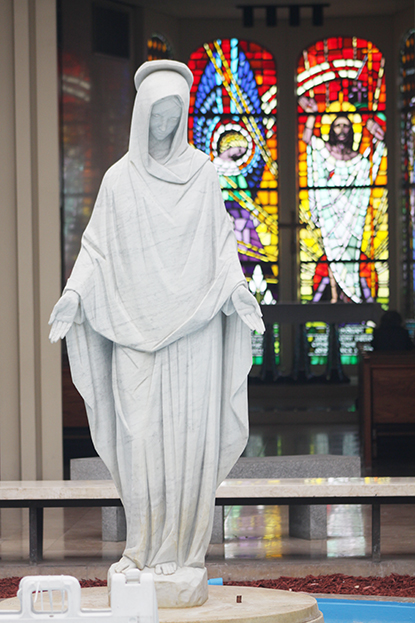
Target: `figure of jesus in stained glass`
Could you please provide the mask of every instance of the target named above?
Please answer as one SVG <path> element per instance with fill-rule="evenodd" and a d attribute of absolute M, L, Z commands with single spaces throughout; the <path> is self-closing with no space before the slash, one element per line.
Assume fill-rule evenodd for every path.
<path fill-rule="evenodd" d="M 359 304 L 362 300 L 373 301 L 372 296 L 365 279 L 360 276 L 360 264 L 363 233 L 371 192 L 371 185 L 375 182 L 385 148 L 383 128 L 372 118 L 367 119 L 366 127 L 373 138 L 373 145 L 369 145 L 362 153 L 358 150 L 362 133 L 362 119 L 355 106 L 349 102 L 337 101 L 330 104 L 322 118 L 320 136 L 314 134 L 314 129 L 318 107 L 314 98 L 300 96 L 299 105 L 309 115 L 304 128 L 302 139 L 307 144 L 307 171 L 309 207 L 312 221 L 316 227 L 320 229 L 323 247 L 328 264 L 328 274 L 331 293 L 331 302 L 337 302 L 339 294 L 343 300 L 349 300 Z M 327 284 L 327 280 L 322 279 L 314 296 L 314 300 L 319 300 Z"/>
<path fill-rule="evenodd" d="M 316 42 L 303 51 L 297 67 L 299 219 L 304 226 L 300 231 L 300 294 L 302 302 L 316 302 L 322 300 L 351 302 L 355 303 L 375 301 L 387 306 L 389 298 L 387 183 L 387 151 L 385 143 L 386 109 L 385 59 L 379 49 L 370 41 L 356 37 L 331 37 Z"/>

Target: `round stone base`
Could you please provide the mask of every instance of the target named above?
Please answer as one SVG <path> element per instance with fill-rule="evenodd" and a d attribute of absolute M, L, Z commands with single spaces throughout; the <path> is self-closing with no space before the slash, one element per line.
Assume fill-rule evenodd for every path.
<path fill-rule="evenodd" d="M 307 594 L 261 588 L 230 586 L 209 586 L 209 599 L 201 606 L 190 608 L 159 608 L 159 623 L 291 623 L 324 623 L 323 616 L 319 610 L 315 599 Z M 82 608 L 95 609 L 108 608 L 108 595 L 106 587 L 82 589 L 81 603 Z M 0 603 L 0 610 L 8 610 L 19 609 L 19 602 L 17 598 L 7 599 Z"/>

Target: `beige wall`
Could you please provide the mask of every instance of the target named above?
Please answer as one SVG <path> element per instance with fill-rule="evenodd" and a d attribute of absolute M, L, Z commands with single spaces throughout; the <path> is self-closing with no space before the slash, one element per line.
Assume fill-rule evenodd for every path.
<path fill-rule="evenodd" d="M 59 148 L 58 133 L 58 92 L 55 0 L 1 0 L 0 5 L 0 84 L 0 141 L 1 147 L 0 176 L 2 225 L 0 229 L 1 296 L 0 412 L 0 479 L 56 479 L 62 476 L 61 365 L 59 345 L 52 347 L 48 341 L 48 316 L 60 292 Z"/>

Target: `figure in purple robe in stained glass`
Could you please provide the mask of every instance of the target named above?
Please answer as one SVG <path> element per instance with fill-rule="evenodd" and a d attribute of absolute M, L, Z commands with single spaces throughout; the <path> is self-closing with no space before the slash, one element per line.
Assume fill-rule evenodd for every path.
<path fill-rule="evenodd" d="M 249 257 L 243 252 L 250 249 L 264 249 L 256 228 L 260 224 L 256 216 L 259 212 L 252 202 L 250 211 L 244 205 L 248 198 L 252 201 L 252 193 L 245 177 L 237 164 L 247 153 L 249 145 L 248 138 L 241 133 L 242 128 L 237 130 L 231 130 L 224 132 L 218 142 L 218 155 L 213 161 L 220 178 L 222 193 L 228 212 L 231 216 L 233 222 L 235 234 L 240 245 L 240 259 L 249 261 Z"/>
<path fill-rule="evenodd" d="M 231 218 L 238 243 L 238 253 L 246 277 L 251 280 L 255 270 L 265 277 L 268 289 L 263 293 L 267 302 L 274 302 L 277 297 L 276 282 L 277 234 L 276 206 L 265 205 L 259 191 L 276 187 L 276 162 L 267 142 L 271 138 L 275 141 L 276 84 L 273 76 L 273 84 L 262 83 L 263 76 L 258 74 L 258 60 L 254 66 L 249 59 L 252 51 L 246 42 L 231 39 L 217 41 L 203 46 L 204 60 L 194 62 L 197 70 L 197 62 L 204 63 L 200 79 L 196 78 L 197 88 L 195 92 L 192 116 L 191 133 L 195 147 L 210 155 L 219 175 L 223 198 L 228 212 Z M 276 200 L 276 189 L 273 201 L 266 195 L 265 204 Z M 268 61 L 275 75 L 273 60 Z M 269 53 L 263 52 L 264 57 L 272 59 Z"/>

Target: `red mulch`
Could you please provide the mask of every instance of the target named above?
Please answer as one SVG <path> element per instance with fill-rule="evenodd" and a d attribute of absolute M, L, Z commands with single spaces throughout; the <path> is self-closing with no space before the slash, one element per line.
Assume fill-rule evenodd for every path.
<path fill-rule="evenodd" d="M 16 595 L 21 577 L 11 577 L 7 578 L 0 579 L 0 598 L 8 598 L 16 596 Z"/>
<path fill-rule="evenodd" d="M 228 581 L 223 583 L 227 585 L 260 587 L 301 592 L 327 594 L 341 594 L 371 596 L 369 595 L 403 597 L 415 597 L 415 576 L 392 574 L 385 577 L 378 577 L 372 576 L 366 577 L 337 574 L 322 576 L 315 576 L 309 575 L 304 578 L 282 577 L 275 579 L 244 582 Z"/>
<path fill-rule="evenodd" d="M 404 597 L 415 597 L 415 576 L 392 574 L 385 577 L 374 577 L 350 576 L 342 574 L 334 574 L 323 576 L 315 576 L 309 575 L 304 578 L 282 577 L 272 580 L 261 580 L 245 582 L 225 581 L 225 585 L 260 587 L 300 592 L 330 594 L 342 594 L 371 596 L 369 595 Z M 16 596 L 19 583 L 21 578 L 17 577 L 0 579 L 0 598 L 7 598 Z M 106 586 L 106 580 L 80 580 L 81 588 Z"/>

